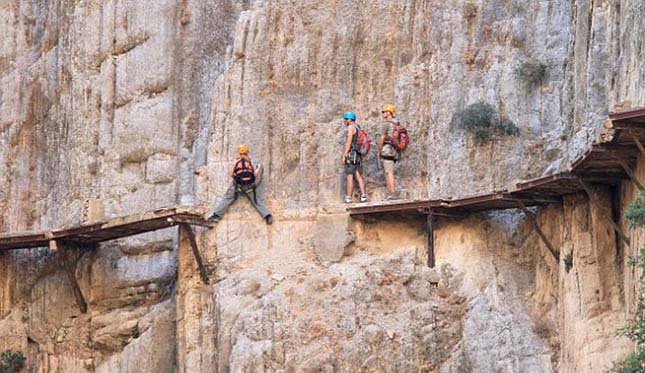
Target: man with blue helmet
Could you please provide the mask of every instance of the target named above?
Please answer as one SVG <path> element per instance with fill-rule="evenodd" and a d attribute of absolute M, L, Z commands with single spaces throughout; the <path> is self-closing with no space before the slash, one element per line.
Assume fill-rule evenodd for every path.
<path fill-rule="evenodd" d="M 349 111 L 351 112 L 344 112 L 343 119 L 347 128 L 347 138 L 341 163 L 345 168 L 345 172 L 347 179 L 347 193 L 344 199 L 344 203 L 351 203 L 353 194 L 354 182 L 354 176 L 358 182 L 361 194 L 360 201 L 362 202 L 366 202 L 368 197 L 365 191 L 365 185 L 360 173 L 361 155 L 357 149 L 358 137 L 358 131 L 356 123 L 356 113 Z"/>

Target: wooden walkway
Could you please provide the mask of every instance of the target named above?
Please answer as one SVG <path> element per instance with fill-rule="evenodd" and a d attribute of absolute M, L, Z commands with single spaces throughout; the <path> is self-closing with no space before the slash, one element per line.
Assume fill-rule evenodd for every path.
<path fill-rule="evenodd" d="M 428 265 L 434 268 L 433 227 L 433 216 L 463 216 L 469 213 L 491 210 L 518 208 L 523 210 L 529 216 L 534 228 L 556 259 L 559 259 L 559 253 L 546 238 L 538 225 L 534 215 L 526 207 L 554 203 L 560 203 L 564 195 L 581 192 L 587 193 L 592 204 L 600 206 L 591 192 L 591 184 L 616 185 L 625 180 L 630 180 L 642 191 L 643 187 L 632 172 L 637 160 L 645 154 L 645 108 L 611 114 L 599 133 L 595 142 L 586 152 L 573 162 L 570 169 L 564 172 L 511 184 L 507 189 L 484 194 L 453 199 L 409 200 L 355 204 L 348 207 L 349 214 L 358 219 L 369 215 L 389 213 L 427 214 L 428 236 Z M 619 237 L 629 245 L 629 240 L 611 217 L 611 212 L 602 212 L 613 227 Z"/>
<path fill-rule="evenodd" d="M 210 282 L 200 254 L 191 225 L 201 226 L 210 228 L 212 224 L 203 218 L 200 212 L 182 207 L 169 207 L 138 214 L 130 215 L 93 223 L 84 224 L 70 228 L 37 232 L 24 232 L 0 235 L 0 253 L 3 251 L 41 247 L 48 247 L 56 252 L 61 265 L 66 272 L 77 302 L 82 312 L 87 312 L 87 304 L 75 277 L 76 262 L 71 260 L 69 254 L 72 249 L 89 250 L 96 249 L 100 242 L 126 237 L 152 231 L 178 226 L 184 231 L 190 243 L 192 251 L 198 266 L 200 276 L 205 285 Z"/>
<path fill-rule="evenodd" d="M 50 246 L 53 241 L 58 243 L 65 242 L 85 246 L 91 245 L 106 241 L 175 226 L 182 223 L 207 227 L 211 227 L 211 223 L 203 219 L 202 214 L 194 210 L 181 207 L 169 207 L 143 213 L 130 215 L 92 223 L 80 225 L 72 228 L 35 232 L 21 232 L 9 234 L 0 234 L 0 251 Z"/>
<path fill-rule="evenodd" d="M 559 260 L 559 252 L 550 243 L 541 230 L 534 215 L 527 207 L 550 203 L 560 203 L 563 195 L 585 191 L 594 205 L 600 206 L 591 192 L 591 184 L 617 184 L 629 178 L 641 191 L 643 187 L 635 177 L 632 170 L 638 158 L 645 154 L 645 109 L 641 109 L 610 114 L 596 141 L 589 150 L 573 163 L 571 169 L 565 172 L 516 183 L 507 189 L 463 198 L 410 201 L 397 201 L 386 203 L 373 203 L 352 205 L 348 209 L 351 216 L 356 217 L 387 213 L 413 213 L 426 215 L 428 230 L 428 265 L 434 268 L 433 220 L 435 216 L 463 216 L 469 213 L 490 210 L 518 208 L 526 213 L 534 228 L 553 256 Z M 198 249 L 192 225 L 211 227 L 211 223 L 205 220 L 199 212 L 184 207 L 169 207 L 139 214 L 135 214 L 64 229 L 36 232 L 24 232 L 0 235 L 0 253 L 4 251 L 48 246 L 59 253 L 59 258 L 66 271 L 78 303 L 83 312 L 87 312 L 87 306 L 75 276 L 75 263 L 70 262 L 68 252 L 72 247 L 88 250 L 97 248 L 97 243 L 170 227 L 179 226 L 189 240 L 203 282 L 208 284 L 209 280 Z M 618 236 L 629 245 L 629 240 L 622 232 L 609 212 L 603 212 L 604 217 L 611 223 Z"/>

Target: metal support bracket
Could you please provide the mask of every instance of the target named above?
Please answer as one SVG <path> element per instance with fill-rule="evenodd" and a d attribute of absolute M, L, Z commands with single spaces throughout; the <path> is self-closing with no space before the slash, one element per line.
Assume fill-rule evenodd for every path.
<path fill-rule="evenodd" d="M 194 233 L 191 226 L 186 223 L 180 223 L 180 227 L 184 230 L 190 242 L 191 247 L 193 255 L 197 263 L 200 276 L 204 284 L 209 284 L 209 278 L 205 268 L 203 264 L 202 258 L 199 251 Z"/>
<path fill-rule="evenodd" d="M 88 307 L 75 275 L 76 266 L 76 262 L 72 265 L 67 254 L 69 246 L 65 245 L 61 245 L 62 247 L 59 251 L 59 257 L 60 263 L 66 273 L 69 282 L 71 286 L 77 303 L 81 312 L 86 314 Z"/>
<path fill-rule="evenodd" d="M 516 200 L 516 203 L 518 206 L 524 213 L 528 218 L 533 228 L 547 248 L 556 261 L 560 262 L 559 261 L 560 256 L 558 251 L 554 247 L 548 239 L 540 227 L 537 221 L 537 217 L 529 210 L 521 200 Z"/>
<path fill-rule="evenodd" d="M 638 180 L 636 176 L 633 172 L 629 166 L 625 161 L 620 159 L 616 159 L 616 160 L 620 165 L 628 176 L 631 181 L 639 190 L 639 191 L 643 191 L 645 189 L 643 186 Z"/>
<path fill-rule="evenodd" d="M 585 191 L 588 196 L 590 201 L 598 210 L 603 218 L 608 221 L 618 236 L 630 247 L 630 242 L 629 238 L 625 235 L 617 224 L 613 219 L 602 207 L 599 202 L 596 198 L 591 189 L 590 185 L 580 178 L 578 178 L 578 182 Z"/>
<path fill-rule="evenodd" d="M 426 245 L 427 253 L 427 266 L 430 268 L 435 268 L 434 236 L 434 215 L 431 209 L 426 215 L 427 235 L 427 241 Z"/>
<path fill-rule="evenodd" d="M 636 135 L 629 129 L 627 129 L 628 132 L 634 141 L 641 153 L 641 155 L 645 155 L 645 148 Z"/>

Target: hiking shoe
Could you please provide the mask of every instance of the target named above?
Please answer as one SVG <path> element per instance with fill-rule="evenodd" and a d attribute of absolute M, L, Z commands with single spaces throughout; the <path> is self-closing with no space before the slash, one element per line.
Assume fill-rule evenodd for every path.
<path fill-rule="evenodd" d="M 344 203 L 348 204 L 353 202 L 352 199 L 352 197 L 350 196 L 345 196 L 344 201 Z"/>
<path fill-rule="evenodd" d="M 360 201 L 361 202 L 367 202 L 368 200 L 368 195 L 364 194 L 362 196 L 361 194 Z"/>
<path fill-rule="evenodd" d="M 265 218 L 266 223 L 267 225 L 271 225 L 273 222 L 273 220 L 272 215 L 267 215 Z"/>
<path fill-rule="evenodd" d="M 214 213 L 209 217 L 207 219 L 209 222 L 216 223 L 220 221 L 221 217 L 218 215 Z"/>
<path fill-rule="evenodd" d="M 397 196 L 395 194 L 391 193 L 387 193 L 385 196 L 384 200 L 389 201 L 398 199 L 397 198 Z"/>

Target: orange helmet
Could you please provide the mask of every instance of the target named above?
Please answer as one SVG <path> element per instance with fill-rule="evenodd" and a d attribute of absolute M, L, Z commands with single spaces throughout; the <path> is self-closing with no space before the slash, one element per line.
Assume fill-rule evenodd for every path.
<path fill-rule="evenodd" d="M 237 151 L 239 155 L 248 155 L 249 153 L 249 146 L 246 144 L 241 144 L 237 146 Z"/>
<path fill-rule="evenodd" d="M 392 114 L 395 114 L 396 108 L 393 104 L 387 104 L 383 106 L 382 112 L 388 111 Z"/>

